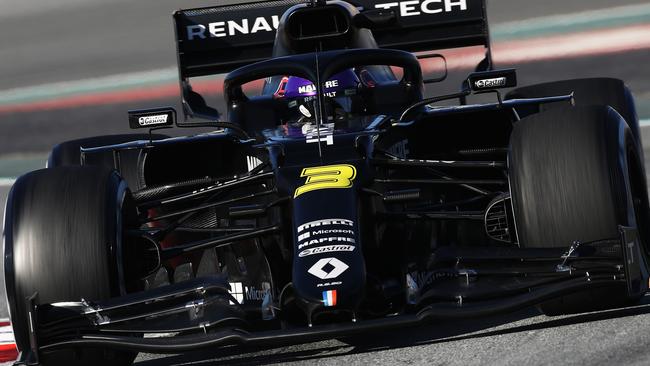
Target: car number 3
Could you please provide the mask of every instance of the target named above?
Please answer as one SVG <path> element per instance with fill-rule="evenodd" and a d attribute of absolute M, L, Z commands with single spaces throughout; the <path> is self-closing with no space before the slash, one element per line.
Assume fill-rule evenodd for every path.
<path fill-rule="evenodd" d="M 300 177 L 306 177 L 305 184 L 297 188 L 294 194 L 294 198 L 298 198 L 301 194 L 316 190 L 335 188 L 348 188 L 352 187 L 352 183 L 356 176 L 356 169 L 353 165 L 344 164 L 342 165 L 334 165 L 304 168 L 301 173 Z"/>

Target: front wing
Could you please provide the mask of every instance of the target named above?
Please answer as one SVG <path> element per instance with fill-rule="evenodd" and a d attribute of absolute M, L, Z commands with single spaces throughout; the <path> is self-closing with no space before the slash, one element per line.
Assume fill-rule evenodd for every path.
<path fill-rule="evenodd" d="M 403 313 L 372 319 L 353 319 L 349 321 L 300 327 L 289 327 L 280 322 L 253 329 L 260 321 L 250 320 L 230 293 L 227 279 L 220 275 L 208 276 L 96 303 L 86 301 L 50 304 L 38 304 L 38 293 L 30 298 L 29 313 L 31 323 L 36 325 L 30 331 L 30 349 L 22 351 L 15 365 L 38 365 L 41 354 L 61 349 L 80 347 L 94 347 L 153 353 L 178 353 L 207 348 L 235 345 L 273 345 L 302 343 L 329 338 L 346 336 L 378 329 L 386 329 L 445 319 L 461 319 L 486 316 L 513 311 L 565 295 L 599 287 L 615 285 L 627 286 L 629 297 L 639 296 L 648 290 L 648 275 L 636 228 L 620 227 L 620 238 L 571 248 L 560 257 L 544 257 L 534 250 L 517 258 L 506 252 L 470 256 L 456 253 L 456 265 L 478 261 L 488 264 L 473 270 L 457 270 L 457 295 L 455 301 L 439 301 L 441 291 L 420 291 L 418 303 Z M 511 265 L 496 276 L 490 272 L 496 262 L 507 260 Z M 474 286 L 483 280 L 492 290 L 486 295 L 485 286 Z M 483 295 L 474 298 L 470 296 L 472 288 Z M 603 252 L 616 253 L 610 257 L 599 254 Z M 552 272 L 542 272 L 544 268 L 552 268 Z M 513 282 L 507 279 L 518 278 Z"/>

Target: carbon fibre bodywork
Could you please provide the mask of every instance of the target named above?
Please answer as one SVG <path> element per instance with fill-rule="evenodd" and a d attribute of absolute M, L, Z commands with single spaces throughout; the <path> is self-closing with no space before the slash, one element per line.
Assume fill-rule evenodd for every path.
<path fill-rule="evenodd" d="M 119 203 L 110 217 L 118 216 L 118 244 L 110 251 L 111 297 L 103 300 L 70 298 L 62 302 L 40 301 L 36 290 L 27 302 L 28 325 L 18 343 L 21 353 L 17 365 L 37 365 L 49 354 L 71 349 L 102 348 L 123 351 L 173 353 L 231 345 L 296 343 L 436 320 L 485 316 L 540 304 L 564 296 L 600 288 L 614 288 L 626 298 L 636 298 L 648 290 L 647 250 L 641 228 L 619 223 L 617 234 L 592 240 L 528 245 L 518 237 L 508 161 L 511 135 L 524 110 L 538 113 L 548 105 L 574 105 L 574 94 L 503 100 L 498 89 L 516 85 L 515 70 L 492 70 L 484 0 L 421 2 L 418 15 L 409 4 L 397 6 L 371 1 L 302 2 L 282 0 L 251 4 L 184 10 L 175 13 L 184 116 L 216 119 L 217 114 L 191 86 L 188 78 L 226 71 L 224 90 L 229 121 L 208 121 L 197 124 L 221 129 L 195 136 L 130 141 L 112 145 L 81 148 L 81 165 L 99 165 L 120 173 Z M 487 55 L 458 93 L 424 99 L 422 70 L 415 52 L 438 47 L 459 47 L 484 45 Z M 175 110 L 166 108 L 130 112 L 133 127 L 166 128 L 175 118 Z M 15 314 L 17 301 L 12 245 L 4 253 L 10 311 Z M 359 87 L 326 92 L 326 83 L 344 70 L 353 70 Z M 298 103 L 281 92 L 291 76 L 307 80 L 299 86 L 313 88 Z M 494 103 L 467 104 L 468 95 L 494 93 Z M 262 96 L 249 97 L 242 86 L 263 79 Z M 301 102 L 312 103 L 297 124 L 289 117 Z M 338 103 L 328 110 L 324 106 L 343 96 L 357 109 L 346 110 Z M 630 193 L 631 212 L 648 203 Z M 625 120 L 610 108 L 605 111 L 625 131 Z M 251 21 L 227 20 L 239 10 Z M 5 227 L 4 240 L 11 243 L 14 227 Z M 6 217 L 12 217 L 17 203 L 9 202 Z M 277 12 L 287 12 L 269 29 Z M 458 101 L 458 105 L 436 106 L 443 101 Z M 220 52 L 236 43 L 233 53 Z M 335 25 L 317 20 L 332 19 Z"/>

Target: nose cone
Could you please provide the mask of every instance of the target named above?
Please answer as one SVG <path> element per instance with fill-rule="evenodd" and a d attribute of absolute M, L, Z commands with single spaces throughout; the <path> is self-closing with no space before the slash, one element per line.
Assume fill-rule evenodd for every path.
<path fill-rule="evenodd" d="M 316 308 L 320 307 L 336 309 L 355 310 L 361 300 L 365 283 L 365 263 L 362 252 L 357 219 L 357 198 L 354 189 L 323 189 L 301 195 L 294 200 L 294 217 L 295 227 L 294 240 L 293 283 L 295 292 L 299 299 Z"/>

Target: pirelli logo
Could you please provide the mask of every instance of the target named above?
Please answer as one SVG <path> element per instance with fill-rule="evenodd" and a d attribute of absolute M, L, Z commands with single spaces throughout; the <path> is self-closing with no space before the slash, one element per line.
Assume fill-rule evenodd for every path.
<path fill-rule="evenodd" d="M 339 189 L 352 187 L 356 174 L 356 169 L 353 165 L 343 164 L 341 165 L 334 165 L 304 168 L 301 173 L 300 177 L 306 178 L 305 184 L 299 187 L 295 190 L 294 199 L 305 193 L 317 190 L 339 188 Z"/>

